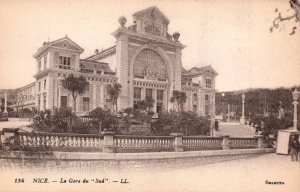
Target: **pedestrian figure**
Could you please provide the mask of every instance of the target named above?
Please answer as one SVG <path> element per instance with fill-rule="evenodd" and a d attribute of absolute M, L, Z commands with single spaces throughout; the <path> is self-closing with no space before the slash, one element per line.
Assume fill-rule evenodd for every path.
<path fill-rule="evenodd" d="M 219 123 L 216 119 L 215 122 L 215 130 L 218 131 Z"/>
<path fill-rule="evenodd" d="M 298 160 L 298 155 L 300 144 L 296 136 L 293 136 L 291 142 L 290 146 L 291 148 L 291 153 L 290 151 L 291 155 L 291 160 L 294 161 L 294 158 L 297 162 Z"/>

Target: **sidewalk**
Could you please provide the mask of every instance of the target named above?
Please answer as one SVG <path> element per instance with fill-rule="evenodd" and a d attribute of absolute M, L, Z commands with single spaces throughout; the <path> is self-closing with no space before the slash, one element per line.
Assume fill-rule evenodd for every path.
<path fill-rule="evenodd" d="M 255 135 L 255 129 L 248 125 L 241 125 L 240 123 L 234 122 L 220 122 L 218 131 L 214 130 L 214 135 L 216 136 L 220 136 L 229 135 L 233 137 L 251 137 Z"/>
<path fill-rule="evenodd" d="M 4 128 L 19 128 L 23 130 L 30 131 L 33 129 L 26 127 L 32 123 L 33 122 L 25 121 L 3 121 L 5 122 L 0 122 L 0 131 Z"/>

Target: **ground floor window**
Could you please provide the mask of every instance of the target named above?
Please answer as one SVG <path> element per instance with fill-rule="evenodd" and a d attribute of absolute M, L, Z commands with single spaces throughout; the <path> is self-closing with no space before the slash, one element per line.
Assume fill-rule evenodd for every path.
<path fill-rule="evenodd" d="M 206 117 L 208 115 L 210 115 L 210 107 L 207 103 L 205 106 L 205 113 Z"/>
<path fill-rule="evenodd" d="M 162 102 L 158 102 L 156 108 L 156 112 L 159 113 L 163 112 L 163 103 Z"/>
<path fill-rule="evenodd" d="M 146 97 L 148 98 L 152 98 L 152 89 L 146 89 Z"/>
<path fill-rule="evenodd" d="M 60 107 L 63 108 L 67 108 L 67 96 L 61 96 L 61 103 Z"/>
<path fill-rule="evenodd" d="M 40 111 L 41 102 L 41 98 L 39 94 L 38 99 L 38 106 L 37 106 Z"/>
<path fill-rule="evenodd" d="M 46 99 L 46 95 L 43 95 L 43 109 L 46 109 L 47 100 Z"/>
<path fill-rule="evenodd" d="M 89 111 L 90 102 L 89 97 L 83 97 L 83 111 Z"/>
<path fill-rule="evenodd" d="M 197 113 L 197 105 L 193 105 L 193 112 Z"/>
<path fill-rule="evenodd" d="M 134 99 L 141 99 L 141 88 L 139 88 L 135 87 L 134 90 Z"/>

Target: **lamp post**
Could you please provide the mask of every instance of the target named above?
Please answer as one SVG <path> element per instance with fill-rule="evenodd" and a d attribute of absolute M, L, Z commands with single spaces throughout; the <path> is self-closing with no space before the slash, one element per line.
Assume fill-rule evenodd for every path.
<path fill-rule="evenodd" d="M 230 120 L 230 104 L 226 105 L 228 106 L 228 110 L 227 119 L 228 123 Z"/>
<path fill-rule="evenodd" d="M 278 115 L 278 119 L 281 119 L 282 117 L 282 103 L 283 102 L 279 101 L 279 106 Z"/>
<path fill-rule="evenodd" d="M 4 108 L 4 112 L 2 113 L 6 113 L 4 114 L 8 113 L 7 108 L 7 92 L 5 92 L 5 99 Z"/>
<path fill-rule="evenodd" d="M 226 115 L 226 110 L 224 113 L 225 104 L 224 106 L 225 102 L 224 99 L 225 93 L 224 92 L 222 93 L 221 94 L 222 108 L 222 112 L 221 110 L 222 114 L 222 118 L 224 115 L 225 113 Z"/>
<path fill-rule="evenodd" d="M 245 100 L 245 96 L 243 93 L 242 98 L 242 115 L 240 119 L 240 124 L 245 124 L 245 117 L 244 112 L 245 112 L 244 108 Z"/>
<path fill-rule="evenodd" d="M 293 130 L 296 131 L 297 131 L 297 122 L 298 124 L 297 115 L 297 105 L 299 104 L 297 100 L 298 100 L 300 92 L 297 90 L 297 88 L 295 88 L 295 89 L 292 93 L 293 97 L 294 113 L 293 124 Z"/>

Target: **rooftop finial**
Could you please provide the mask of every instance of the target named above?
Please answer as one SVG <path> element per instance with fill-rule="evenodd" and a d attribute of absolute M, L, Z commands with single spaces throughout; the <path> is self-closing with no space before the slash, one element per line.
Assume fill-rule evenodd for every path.
<path fill-rule="evenodd" d="M 127 21 L 127 20 L 125 16 L 121 16 L 119 19 L 119 24 L 122 26 L 120 27 L 124 27 Z"/>

